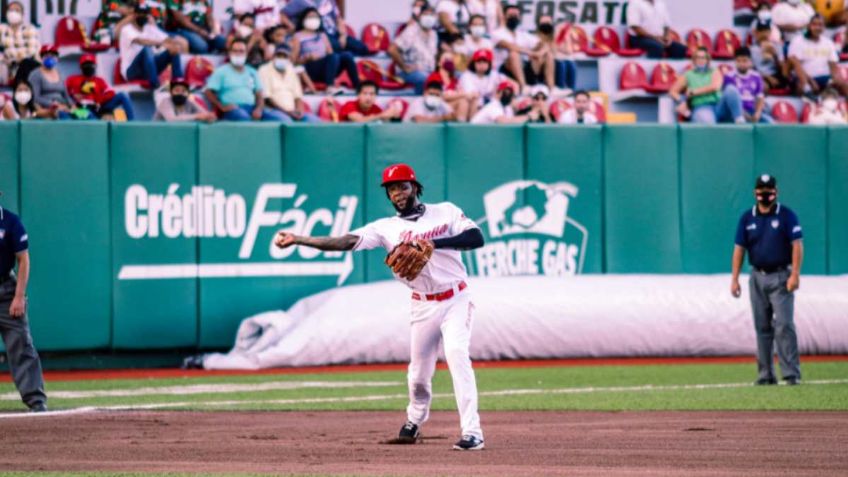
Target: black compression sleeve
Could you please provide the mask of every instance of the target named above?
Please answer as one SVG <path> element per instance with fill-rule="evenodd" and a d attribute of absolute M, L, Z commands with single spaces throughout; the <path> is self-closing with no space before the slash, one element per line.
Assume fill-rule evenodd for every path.
<path fill-rule="evenodd" d="M 472 228 L 452 237 L 441 238 L 432 240 L 436 249 L 452 249 L 462 251 L 475 249 L 484 245 L 484 239 L 481 230 L 478 228 Z"/>

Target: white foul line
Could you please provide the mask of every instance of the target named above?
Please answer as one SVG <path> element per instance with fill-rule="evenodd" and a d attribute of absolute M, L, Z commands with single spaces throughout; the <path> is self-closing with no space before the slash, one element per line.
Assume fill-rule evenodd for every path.
<path fill-rule="evenodd" d="M 193 401 L 130 405 L 102 406 L 95 407 L 91 406 L 44 413 L 0 413 L 0 418 L 56 416 L 102 411 L 123 411 L 164 409 L 186 407 L 211 407 L 251 405 L 285 405 L 364 402 L 398 399 L 407 399 L 407 394 L 381 395 L 268 400 Z M 586 394 L 602 392 L 636 392 L 743 388 L 752 387 L 752 383 L 737 383 L 694 384 L 686 385 L 655 385 L 604 387 L 557 388 L 551 389 L 513 389 L 480 392 L 479 396 L 506 396 L 560 394 Z M 821 385 L 848 384 L 848 379 L 804 381 L 802 386 Z M 433 398 L 452 398 L 454 394 L 446 393 L 433 394 Z"/>

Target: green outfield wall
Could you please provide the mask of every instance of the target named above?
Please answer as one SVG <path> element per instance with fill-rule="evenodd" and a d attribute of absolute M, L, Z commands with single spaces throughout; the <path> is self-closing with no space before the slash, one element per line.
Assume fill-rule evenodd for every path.
<path fill-rule="evenodd" d="M 804 274 L 848 274 L 848 128 L 765 126 L 717 127 L 641 125 L 596 127 L 431 125 L 199 125 L 3 122 L 0 126 L 0 205 L 21 214 L 29 234 L 32 265 L 30 316 L 34 338 L 40 350 L 227 348 L 242 318 L 263 311 L 286 308 L 303 296 L 336 286 L 391 278 L 383 262 L 385 252 L 328 253 L 296 248 L 280 251 L 270 245 L 275 230 L 286 229 L 302 234 L 340 235 L 393 212 L 379 184 L 382 168 L 394 162 L 411 163 L 425 187 L 424 201 L 453 201 L 481 225 L 487 245 L 463 256 L 472 274 L 486 276 L 541 274 L 567 279 L 577 273 L 727 273 L 738 216 L 753 205 L 752 188 L 756 174 L 768 172 L 779 178 L 780 200 L 797 211 L 804 229 L 806 250 Z"/>

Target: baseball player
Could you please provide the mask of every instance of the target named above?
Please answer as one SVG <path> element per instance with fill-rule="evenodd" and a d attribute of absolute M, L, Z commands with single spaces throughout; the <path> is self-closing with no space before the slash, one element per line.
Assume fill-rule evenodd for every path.
<path fill-rule="evenodd" d="M 386 261 L 397 278 L 411 288 L 411 359 L 408 372 L 409 402 L 407 409 L 407 421 L 400 430 L 397 442 L 412 444 L 419 439 L 421 425 L 428 420 L 432 395 L 431 384 L 436 364 L 439 345 L 443 340 L 445 354 L 451 375 L 461 422 L 461 439 L 452 447 L 457 450 L 482 450 L 484 445 L 478 410 L 478 397 L 475 378 L 469 354 L 474 307 L 466 285 L 467 273 L 461 258 L 461 251 L 482 247 L 484 241 L 480 229 L 453 203 L 425 204 L 418 200 L 424 190 L 411 166 L 398 163 L 385 169 L 382 176 L 382 186 L 397 212 L 396 216 L 380 219 L 340 237 L 304 237 L 281 231 L 275 237 L 276 246 L 283 248 L 295 245 L 302 245 L 325 251 L 367 250 L 382 247 L 390 252 Z"/>

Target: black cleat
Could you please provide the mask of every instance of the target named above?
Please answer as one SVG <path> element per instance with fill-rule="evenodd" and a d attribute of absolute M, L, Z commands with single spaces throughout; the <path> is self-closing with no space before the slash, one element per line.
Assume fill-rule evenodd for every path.
<path fill-rule="evenodd" d="M 453 447 L 454 450 L 461 450 L 465 451 L 472 450 L 480 450 L 484 449 L 484 441 L 476 436 L 468 435 L 464 435 Z"/>
<path fill-rule="evenodd" d="M 204 369 L 203 362 L 203 355 L 193 355 L 185 358 L 181 365 L 181 369 Z"/>
<path fill-rule="evenodd" d="M 37 403 L 30 406 L 29 411 L 30 412 L 35 413 L 40 413 L 49 411 L 45 403 Z"/>
<path fill-rule="evenodd" d="M 416 443 L 420 435 L 420 431 L 418 425 L 411 422 L 412 421 L 407 421 L 402 427 L 399 432 L 398 438 L 398 442 L 401 443 L 412 444 Z"/>
<path fill-rule="evenodd" d="M 794 377 L 795 376 L 791 377 L 785 378 L 785 381 L 786 385 L 793 386 L 802 384 L 800 378 Z"/>
<path fill-rule="evenodd" d="M 775 385 L 777 384 L 777 380 L 773 378 L 760 378 L 760 379 L 755 380 L 754 385 L 760 386 L 767 385 Z"/>

